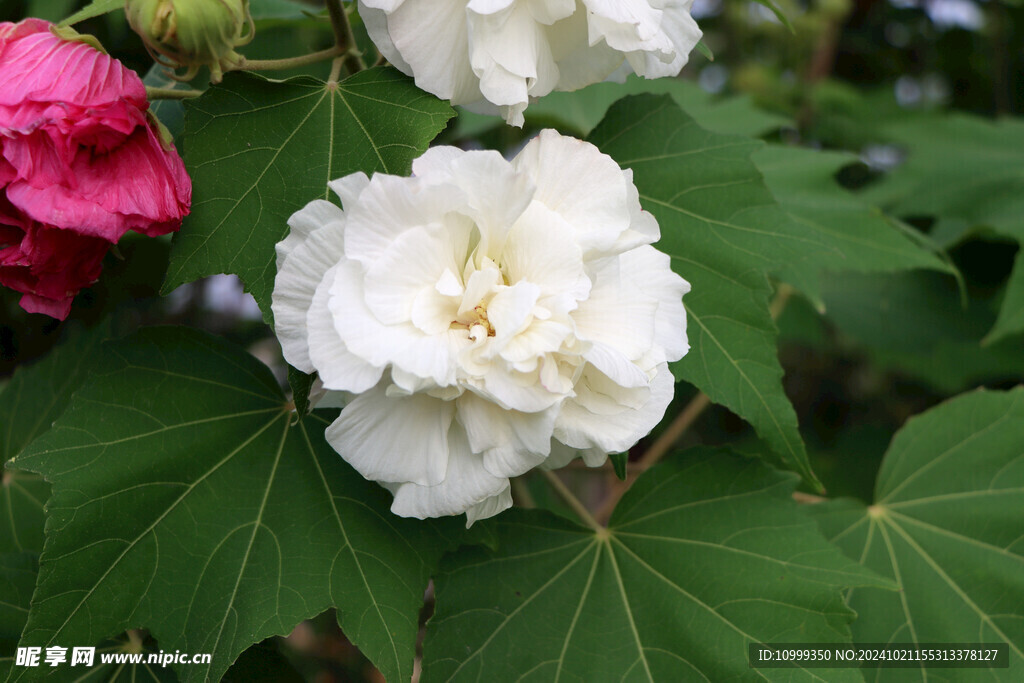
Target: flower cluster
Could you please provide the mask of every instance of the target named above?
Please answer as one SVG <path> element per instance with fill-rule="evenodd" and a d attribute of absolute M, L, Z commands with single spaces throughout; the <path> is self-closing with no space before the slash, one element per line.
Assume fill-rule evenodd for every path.
<path fill-rule="evenodd" d="M 60 34 L 48 23 L 34 18 L 16 24 L 0 23 L 0 283 L 23 293 L 20 305 L 26 310 L 65 319 L 76 292 L 98 279 L 104 254 L 128 229 L 152 236 L 176 230 L 190 207 L 191 184 L 179 155 L 149 115 L 145 88 L 138 76 L 82 37 Z"/>
<path fill-rule="evenodd" d="M 327 440 L 358 472 L 392 490 L 394 513 L 421 518 L 466 512 L 470 523 L 510 506 L 509 479 L 539 465 L 558 467 L 580 454 L 590 466 L 603 463 L 608 453 L 625 451 L 657 424 L 672 397 L 674 382 L 666 364 L 687 352 L 685 313 L 681 299 L 690 286 L 669 268 L 669 257 L 649 245 L 660 237 L 655 218 L 641 209 L 631 174 L 590 144 L 545 130 L 509 162 L 495 152 L 436 147 L 413 162 L 413 177 L 349 175 L 330 184 L 344 207 L 316 199 L 290 218 L 290 235 L 277 246 L 278 266 L 272 308 L 286 360 L 305 372 L 317 372 L 326 389 L 355 395 L 327 431 Z"/>
<path fill-rule="evenodd" d="M 359 0 L 360 13 L 375 44 L 393 65 L 414 78 L 419 87 L 457 105 L 491 103 L 482 110 L 498 108 L 508 123 L 521 127 L 529 98 L 542 96 L 555 90 L 575 90 L 603 80 L 621 67 L 624 61 L 639 75 L 650 78 L 678 75 L 702 35 L 689 13 L 693 0 L 486 0 Z"/>

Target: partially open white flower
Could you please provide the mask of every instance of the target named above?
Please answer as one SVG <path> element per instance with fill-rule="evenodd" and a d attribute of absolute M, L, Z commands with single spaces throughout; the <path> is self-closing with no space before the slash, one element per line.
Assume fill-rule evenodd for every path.
<path fill-rule="evenodd" d="M 702 35 L 689 13 L 694 0 L 460 0 L 359 0 L 360 13 L 375 44 L 392 64 L 415 79 L 417 86 L 455 104 L 489 103 L 491 112 L 497 107 L 508 123 L 522 127 L 529 97 L 540 97 L 554 90 L 570 91 L 604 80 L 626 61 L 641 76 L 652 78 L 677 75 Z"/>
<path fill-rule="evenodd" d="M 666 364 L 687 353 L 686 317 L 681 298 L 690 286 L 670 270 L 669 257 L 648 245 L 660 237 L 656 219 L 641 209 L 632 176 L 592 145 L 548 130 L 530 142 L 511 163 L 495 152 L 434 147 L 413 163 L 413 177 L 354 174 L 330 183 L 345 209 L 324 200 L 313 201 L 290 218 L 291 234 L 277 246 L 278 266 L 272 308 L 286 360 L 305 372 L 318 372 L 325 389 L 357 394 L 327 431 L 328 442 L 360 473 L 392 490 L 394 513 L 419 518 L 466 513 L 470 523 L 511 506 L 509 479 L 539 465 L 560 466 L 579 453 L 590 466 L 603 463 L 608 453 L 625 451 L 658 424 L 672 396 L 674 383 Z"/>

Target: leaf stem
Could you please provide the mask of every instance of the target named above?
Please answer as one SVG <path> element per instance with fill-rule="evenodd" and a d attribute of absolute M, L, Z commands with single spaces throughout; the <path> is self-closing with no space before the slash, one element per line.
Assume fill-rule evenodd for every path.
<path fill-rule="evenodd" d="M 602 535 L 607 533 L 607 529 L 597 521 L 587 508 L 583 504 L 569 489 L 553 471 L 541 469 L 543 475 L 548 481 L 557 494 L 562 498 L 585 523 L 597 532 Z"/>
<path fill-rule="evenodd" d="M 514 501 L 518 506 L 525 508 L 535 508 L 536 504 L 530 491 L 522 477 L 516 477 L 511 480 L 511 484 Z"/>
<path fill-rule="evenodd" d="M 343 46 L 334 45 L 330 48 L 307 54 L 288 58 L 269 60 L 255 60 L 245 59 L 237 69 L 247 71 L 261 71 L 280 70 L 305 66 L 336 57 L 345 54 L 346 50 Z"/>
<path fill-rule="evenodd" d="M 147 97 L 150 101 L 155 100 L 183 100 L 197 97 L 203 94 L 203 91 L 190 89 L 185 89 L 163 88 L 150 86 L 146 86 Z"/>
<path fill-rule="evenodd" d="M 340 0 L 325 0 L 335 38 L 336 47 L 345 55 L 344 64 L 348 74 L 353 74 L 365 69 L 348 16 Z"/>

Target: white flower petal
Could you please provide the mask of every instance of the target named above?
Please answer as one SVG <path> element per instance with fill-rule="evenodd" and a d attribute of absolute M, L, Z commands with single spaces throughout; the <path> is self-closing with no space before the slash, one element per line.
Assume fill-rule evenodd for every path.
<path fill-rule="evenodd" d="M 582 340 L 599 342 L 617 350 L 630 360 L 637 360 L 649 350 L 652 346 L 658 302 L 630 281 L 620 277 L 620 258 L 613 258 L 601 262 L 592 274 L 594 284 L 588 298 L 580 303 L 578 309 L 571 314 L 577 328 L 577 336 Z"/>
<path fill-rule="evenodd" d="M 376 318 L 365 303 L 361 272 L 358 264 L 347 261 L 340 264 L 334 275 L 328 305 L 336 330 L 348 349 L 374 366 L 385 366 L 390 363 L 421 378 L 430 378 L 439 386 L 451 385 L 455 380 L 455 359 L 458 352 L 458 339 L 449 333 L 431 336 L 426 335 L 410 323 L 385 325 Z"/>
<path fill-rule="evenodd" d="M 526 413 L 504 410 L 493 403 L 470 392 L 466 392 L 456 402 L 456 417 L 466 430 L 471 450 L 482 455 L 485 468 L 494 476 L 513 477 L 524 473 L 543 461 L 549 452 L 557 410 L 550 409 L 536 413 Z"/>
<path fill-rule="evenodd" d="M 364 300 L 377 319 L 386 324 L 394 324 L 410 321 L 412 317 L 414 300 L 422 291 L 432 291 L 443 274 L 459 268 L 458 261 L 465 261 L 469 234 L 463 230 L 452 230 L 446 225 L 433 224 L 428 226 L 416 227 L 398 235 L 381 256 L 367 268 L 364 283 Z"/>
<path fill-rule="evenodd" d="M 532 202 L 509 232 L 502 255 L 502 264 L 511 282 L 525 281 L 538 285 L 543 295 L 565 295 L 577 300 L 584 299 L 588 296 L 591 284 L 585 273 L 582 252 L 573 229 L 560 215 L 540 202 Z"/>
<path fill-rule="evenodd" d="M 558 135 L 555 131 L 545 130 L 528 144 L 513 160 L 516 170 L 530 176 L 537 188 L 533 199 L 544 204 L 574 228 L 577 241 L 586 258 L 590 252 L 607 250 L 630 225 L 630 213 L 626 202 L 627 190 L 622 171 L 614 161 L 589 143 Z"/>
<path fill-rule="evenodd" d="M 559 74 L 546 39 L 545 26 L 538 23 L 526 3 L 515 3 L 499 9 L 498 3 L 489 0 L 485 2 L 471 2 L 469 6 L 470 61 L 474 72 L 480 79 L 480 90 L 485 99 L 497 105 L 512 105 L 511 116 L 506 115 L 506 122 L 520 127 L 523 123 L 521 111 L 526 107 L 529 95 L 540 96 L 550 93 L 557 83 Z M 479 6 L 482 12 L 475 10 L 473 6 Z"/>
<path fill-rule="evenodd" d="M 358 396 L 346 406 L 339 417 L 327 428 L 326 437 L 331 446 L 364 477 L 372 480 L 409 482 L 426 487 L 442 483 L 451 469 L 448 433 L 453 422 L 454 404 L 421 394 L 389 399 L 383 382 L 375 388 Z"/>
<path fill-rule="evenodd" d="M 306 238 L 286 245 L 287 239 L 277 245 L 279 262 L 283 261 L 276 275 L 271 307 L 275 323 L 275 331 L 281 344 L 284 357 L 293 366 L 309 374 L 316 370 L 309 357 L 307 316 L 315 291 L 327 272 L 343 257 L 345 223 L 341 220 L 335 220 L 336 213 L 321 210 L 323 202 L 295 222 L 303 226 Z M 305 224 L 311 215 L 318 213 L 328 220 L 320 229 L 312 230 Z M 291 250 L 282 257 L 280 253 L 286 249 Z M 330 204 L 339 215 L 341 210 Z"/>
<path fill-rule="evenodd" d="M 583 354 L 584 358 L 617 385 L 626 388 L 646 387 L 649 382 L 649 377 L 640 367 L 614 348 L 599 342 L 592 342 L 589 349 Z"/>
<path fill-rule="evenodd" d="M 362 172 L 356 172 L 335 180 L 328 182 L 328 186 L 340 199 L 343 207 L 347 208 L 355 205 L 358 201 L 361 194 L 368 186 L 370 181 L 367 175 Z"/>
<path fill-rule="evenodd" d="M 480 244 L 477 249 L 477 256 L 487 256 L 494 259 L 504 247 L 507 233 L 516 220 L 531 202 L 535 189 L 529 177 L 516 172 L 512 165 L 495 151 L 478 151 L 467 153 L 453 160 L 451 164 L 452 181 L 466 193 L 466 206 L 460 210 L 472 218 L 476 224 L 480 237 Z"/>
<path fill-rule="evenodd" d="M 527 0 L 525 4 L 528 6 L 529 10 L 535 21 L 549 25 L 572 16 L 576 10 L 576 0 Z"/>
<path fill-rule="evenodd" d="M 686 334 L 686 313 L 681 299 L 690 289 L 690 284 L 671 270 L 671 260 L 669 256 L 647 245 L 622 254 L 620 261 L 623 277 L 628 278 L 633 285 L 657 301 L 653 341 L 655 346 L 664 349 L 665 361 L 677 361 L 688 352 L 689 346 Z"/>
<path fill-rule="evenodd" d="M 532 320 L 532 312 L 537 302 L 541 290 L 533 283 L 522 281 L 501 290 L 493 297 L 488 306 L 488 316 L 495 333 L 494 344 L 500 347 L 527 328 Z"/>
<path fill-rule="evenodd" d="M 366 391 L 377 384 L 383 372 L 383 366 L 374 366 L 350 352 L 337 332 L 328 304 L 330 293 L 336 271 L 341 265 L 336 265 L 327 272 L 315 292 L 307 314 L 308 347 L 311 364 L 317 371 L 324 387 L 329 390 L 359 393 Z"/>
<path fill-rule="evenodd" d="M 406 0 L 398 6 L 386 11 L 388 40 L 410 69 L 404 72 L 412 76 L 419 87 L 444 99 L 449 99 L 455 104 L 474 101 L 480 98 L 479 82 L 470 65 L 467 47 L 469 39 L 466 6 L 462 2 Z M 385 4 L 378 1 L 360 0 L 360 6 Z M 401 63 L 390 60 L 399 68 Z"/>
<path fill-rule="evenodd" d="M 314 200 L 292 215 L 288 221 L 290 231 L 286 238 L 276 245 L 276 266 L 279 271 L 290 254 L 301 244 L 307 240 L 312 232 L 328 224 L 335 222 L 343 222 L 345 217 L 343 211 L 333 204 L 325 200 Z"/>
<path fill-rule="evenodd" d="M 368 267 L 385 255 L 393 242 L 399 235 L 414 228 L 432 224 L 443 224 L 452 229 L 461 229 L 468 233 L 472 226 L 461 222 L 449 214 L 456 208 L 465 204 L 465 194 L 457 187 L 451 184 L 429 185 L 418 178 L 406 178 L 377 174 L 369 185 L 360 193 L 357 204 L 346 212 L 345 253 L 349 259 L 356 260 Z"/>
<path fill-rule="evenodd" d="M 482 502 L 473 505 L 466 510 L 467 521 L 466 528 L 470 528 L 476 521 L 494 516 L 511 507 L 513 503 L 511 493 L 511 486 L 507 485 L 502 491 L 497 494 L 486 499 Z"/>
<path fill-rule="evenodd" d="M 391 510 L 396 514 L 407 517 L 423 518 L 460 514 L 479 505 L 474 513 L 475 518 L 488 513 L 495 514 L 511 505 L 511 499 L 501 497 L 508 492 L 509 482 L 506 477 L 496 477 L 487 472 L 479 455 L 472 452 L 464 429 L 456 422 L 449 428 L 447 449 L 448 459 L 447 475 L 443 481 L 435 485 L 427 486 L 404 480 L 399 483 L 389 485 L 395 495 Z M 497 496 L 499 500 L 489 501 Z"/>
<path fill-rule="evenodd" d="M 584 375 L 577 387 L 577 397 L 564 402 L 555 424 L 554 437 L 570 447 L 585 450 L 593 449 L 605 453 L 624 452 L 652 430 L 662 418 L 673 396 L 674 381 L 666 363 L 657 367 L 645 401 L 636 407 L 620 406 L 614 413 L 606 410 L 614 403 L 588 387 L 588 380 L 596 382 L 592 371 Z"/>

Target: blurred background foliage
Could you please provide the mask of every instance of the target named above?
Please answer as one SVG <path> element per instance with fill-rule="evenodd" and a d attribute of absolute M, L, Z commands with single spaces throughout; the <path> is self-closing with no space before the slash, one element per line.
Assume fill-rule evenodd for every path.
<path fill-rule="evenodd" d="M 684 73 L 683 105 L 688 111 L 715 106 L 722 131 L 758 136 L 769 142 L 852 153 L 835 177 L 840 184 L 924 236 L 956 267 L 957 275 L 922 270 L 890 274 L 834 273 L 823 279 L 814 301 L 795 293 L 777 320 L 786 390 L 797 411 L 813 466 L 831 496 L 851 495 L 868 501 L 880 458 L 893 433 L 909 417 L 956 394 L 978 387 L 1009 388 L 1024 379 L 1024 260 L 1017 256 L 1024 236 L 1024 30 L 1024 3 L 1014 0 L 777 0 L 790 29 L 767 6 L 744 0 L 697 0 L 693 9 L 714 61 L 695 51 Z M 254 303 L 232 276 L 219 276 L 181 287 L 166 298 L 159 297 L 170 239 L 141 239 L 128 235 L 107 259 L 101 281 L 77 298 L 67 325 L 20 310 L 15 293 L 0 289 L 0 387 L 16 366 L 41 358 L 72 327 L 112 318 L 116 332 L 157 323 L 185 324 L 211 330 L 244 345 L 284 373 L 279 352 Z M 288 640 L 256 647 L 241 659 L 227 680 L 260 680 L 257 672 L 275 662 L 271 680 L 375 680 L 372 668 L 345 639 L 331 617 L 304 623 Z M 544 125 L 583 136 L 621 90 L 597 88 L 584 94 L 552 96 L 530 107 L 524 130 L 511 129 L 492 119 L 464 114 L 447 129 L 439 142 L 512 151 Z M 251 58 L 278 58 L 327 47 L 332 39 L 320 2 L 297 0 L 252 0 L 258 38 L 243 51 Z M 119 11 L 81 23 L 77 29 L 97 35 L 110 52 L 153 82 L 165 83 Z M 714 406 L 702 415 L 680 445 L 754 440 L 750 427 L 725 409 Z M 0 0 L 0 21 L 30 16 L 59 20 L 87 3 L 82 0 Z M 161 103 L 157 112 L 172 130 L 180 130 L 181 105 Z M 669 415 L 685 406 L 695 391 L 682 385 Z M 547 488 L 530 486 L 539 504 L 550 503 Z M 579 471 L 574 476 L 597 481 L 613 474 Z M 658 433 L 634 447 L 634 459 Z M 326 76 L 326 63 L 311 72 Z M 377 55 L 367 42 L 368 62 Z"/>

